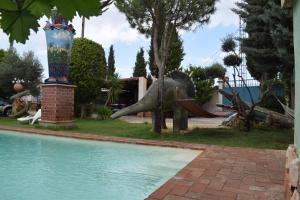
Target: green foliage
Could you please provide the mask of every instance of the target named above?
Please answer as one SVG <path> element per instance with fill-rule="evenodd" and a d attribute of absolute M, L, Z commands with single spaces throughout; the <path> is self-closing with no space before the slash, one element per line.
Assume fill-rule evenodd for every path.
<path fill-rule="evenodd" d="M 146 34 L 151 35 L 152 31 L 151 23 L 153 22 L 153 10 L 158 12 L 154 14 L 160 13 L 160 16 L 166 19 L 170 17 L 170 16 L 176 16 L 176 19 L 174 17 L 171 19 L 177 21 L 176 28 L 178 29 L 189 30 L 195 25 L 201 25 L 208 22 L 211 14 L 215 11 L 215 0 L 186 0 L 172 1 L 166 0 L 154 1 L 134 0 L 116 0 L 116 5 L 120 11 L 126 15 L 129 22 L 132 27 L 135 28 L 141 32 Z M 163 23 L 173 23 L 172 21 L 162 22 L 165 20 L 160 18 L 159 20 Z M 171 15 L 167 17 L 166 15 Z M 175 14 L 176 11 L 177 17 Z"/>
<path fill-rule="evenodd" d="M 183 42 L 177 32 L 178 31 L 175 31 L 171 39 L 168 57 L 166 63 L 165 74 L 167 74 L 172 71 L 175 70 L 180 70 L 181 64 L 181 63 L 183 60 L 185 55 L 183 47 Z M 154 60 L 153 40 L 153 37 L 151 37 L 151 41 L 149 53 L 149 69 L 151 73 L 152 76 L 157 77 L 158 77 L 158 68 L 155 63 Z"/>
<path fill-rule="evenodd" d="M 214 80 L 213 80 L 207 79 L 209 80 L 203 80 L 197 81 L 195 82 L 196 90 L 196 94 L 195 98 L 200 105 L 202 105 L 211 100 L 212 97 L 215 90 L 213 86 L 214 84 Z"/>
<path fill-rule="evenodd" d="M 96 112 L 98 116 L 98 118 L 96 119 L 103 120 L 109 119 L 112 114 L 112 112 L 110 108 L 106 106 L 97 106 L 96 108 Z"/>
<path fill-rule="evenodd" d="M 109 103 L 115 103 L 118 99 L 121 93 L 122 93 L 123 85 L 122 80 L 121 82 L 119 75 L 117 74 L 112 75 L 114 76 L 110 76 L 106 84 L 107 84 L 109 90 L 108 92 L 108 96 L 107 100 L 106 105 Z"/>
<path fill-rule="evenodd" d="M 105 54 L 105 50 L 103 53 L 102 61 L 103 60 L 105 68 L 104 67 L 105 74 L 106 79 L 107 78 L 107 74 L 108 70 L 107 62 Z"/>
<path fill-rule="evenodd" d="M 214 64 L 208 67 L 205 67 L 189 66 L 185 73 L 190 74 L 190 75 L 194 82 L 196 89 L 196 93 L 195 98 L 200 105 L 202 105 L 207 102 L 211 99 L 214 91 L 215 91 L 214 84 L 214 80 L 215 78 L 219 78 L 224 76 L 226 72 L 226 70 L 224 67 L 217 63 Z"/>
<path fill-rule="evenodd" d="M 279 68 L 279 72 L 281 73 L 281 79 L 285 82 L 287 87 L 285 91 L 289 99 L 290 106 L 294 108 L 294 98 L 295 94 L 294 81 L 294 50 L 293 27 L 293 9 L 289 8 L 282 8 L 280 2 L 281 1 L 273 1 L 269 0 L 265 10 L 266 14 L 265 22 L 269 24 L 271 31 L 271 36 L 273 40 L 274 45 L 277 49 L 276 54 L 279 58 L 281 63 L 282 63 Z"/>
<path fill-rule="evenodd" d="M 222 51 L 226 53 L 229 53 L 224 57 L 223 62 L 224 60 L 224 65 L 228 67 L 235 67 L 240 66 L 240 65 L 242 62 L 242 60 L 237 53 L 236 50 L 237 45 L 233 37 L 234 36 L 229 35 L 223 40 L 222 47 Z"/>
<path fill-rule="evenodd" d="M 146 67 L 146 63 L 144 57 L 144 51 L 142 47 L 138 53 L 137 53 L 135 65 L 133 75 L 133 77 L 145 77 L 146 79 L 147 74 Z"/>
<path fill-rule="evenodd" d="M 69 77 L 70 81 L 77 86 L 75 96 L 75 100 L 77 104 L 81 105 L 85 105 L 95 100 L 98 94 L 99 96 L 100 91 L 104 84 L 105 72 L 105 63 L 103 59 L 104 50 L 100 44 L 84 38 L 75 38 L 74 41 L 71 56 L 70 68 Z"/>
<path fill-rule="evenodd" d="M 273 39 L 273 43 L 277 50 L 275 54 L 279 57 L 282 67 L 279 71 L 283 73 L 284 79 L 292 80 L 290 78 L 293 72 L 294 66 L 294 53 L 293 30 L 293 10 L 290 8 L 282 8 L 280 2 L 281 1 L 275 1 L 269 0 L 265 10 L 266 19 L 264 20 L 268 23 L 270 27 L 270 31 L 272 39 Z"/>
<path fill-rule="evenodd" d="M 268 81 L 264 81 L 261 85 L 263 91 L 267 90 L 269 88 L 285 88 L 285 85 L 283 81 L 279 80 L 266 80 Z"/>
<path fill-rule="evenodd" d="M 114 49 L 112 44 L 110 47 L 108 59 L 107 70 L 107 77 L 113 76 L 115 72 L 115 62 Z"/>
<path fill-rule="evenodd" d="M 222 43 L 222 50 L 223 52 L 227 52 L 228 53 L 236 50 L 236 46 L 237 46 L 235 41 L 234 40 L 232 36 L 229 36 L 225 38 Z"/>
<path fill-rule="evenodd" d="M 2 49 L 0 49 L 0 61 L 1 63 L 6 54 L 6 51 Z"/>
<path fill-rule="evenodd" d="M 234 66 L 240 66 L 241 62 L 242 64 L 242 59 L 237 55 L 233 54 L 229 54 L 231 55 L 226 55 L 228 56 L 224 57 L 223 62 L 224 60 L 224 65 L 229 67 Z"/>
<path fill-rule="evenodd" d="M 272 1 L 274 0 L 243 0 L 242 2 L 236 3 L 239 8 L 234 10 L 244 21 L 246 24 L 245 31 L 248 35 L 248 37 L 242 40 L 242 51 L 246 54 L 247 66 L 250 73 L 256 80 L 262 81 L 274 78 L 279 70 L 278 66 L 281 64 L 279 58 L 277 54 L 277 49 L 274 44 L 271 34 L 272 29 L 271 28 L 268 21 L 265 20 L 268 18 L 267 10 L 268 2 Z M 283 39 L 286 37 L 280 37 Z M 277 2 L 280 3 L 280 1 Z"/>
<path fill-rule="evenodd" d="M 268 89 L 270 89 L 270 93 L 264 98 L 260 105 L 261 106 L 280 113 L 284 113 L 284 110 L 281 105 L 276 98 L 278 98 L 283 104 L 287 104 L 287 102 L 284 94 L 285 90 L 285 84 L 283 81 L 277 80 L 268 80 L 261 84 L 261 88 L 263 92 L 264 91 Z"/>
<path fill-rule="evenodd" d="M 87 3 L 81 0 L 63 0 L 65 1 L 57 0 L 20 0 L 16 1 L 8 0 L 1 0 L 0 7 L 0 21 L 1 27 L 6 34 L 9 35 L 9 40 L 12 41 L 16 40 L 18 42 L 25 43 L 30 33 L 30 28 L 36 32 L 38 31 L 39 24 L 37 23 L 38 19 L 39 19 L 45 15 L 49 16 L 52 8 L 56 6 L 63 16 L 70 20 L 76 15 L 76 12 L 81 16 L 87 17 L 99 15 L 100 11 L 100 4 L 99 0 L 91 0 Z"/>
<path fill-rule="evenodd" d="M 226 72 L 226 68 L 224 68 L 221 64 L 217 63 L 215 63 L 210 66 L 205 68 L 205 71 L 206 77 L 211 78 L 209 79 L 222 78 L 224 75 L 225 77 Z"/>
<path fill-rule="evenodd" d="M 274 95 L 267 95 L 261 103 L 260 106 L 261 106 L 274 111 L 280 113 L 284 114 L 284 110 L 281 105 L 278 101 Z M 284 104 L 286 104 L 286 100 L 285 98 L 281 96 L 277 96 L 278 99 Z"/>
<path fill-rule="evenodd" d="M 20 80 L 24 80 L 25 81 L 21 84 L 25 87 L 23 88 L 31 91 L 31 93 L 35 95 L 38 94 L 38 85 L 41 83 L 43 68 L 39 60 L 35 57 L 33 52 L 28 52 L 21 56 L 18 55 L 15 49 L 9 49 L 5 54 L 5 55 L 0 63 L 0 97 L 8 98 L 9 97 L 16 93 L 13 89 L 13 85 L 12 81 L 16 78 Z"/>

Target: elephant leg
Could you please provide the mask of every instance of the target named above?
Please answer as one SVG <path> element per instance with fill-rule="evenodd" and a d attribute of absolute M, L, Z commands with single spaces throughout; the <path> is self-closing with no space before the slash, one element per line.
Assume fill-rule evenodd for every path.
<path fill-rule="evenodd" d="M 188 126 L 188 114 L 183 108 L 179 106 L 175 106 L 173 110 L 173 132 L 176 133 L 180 132 L 180 130 L 186 130 Z"/>

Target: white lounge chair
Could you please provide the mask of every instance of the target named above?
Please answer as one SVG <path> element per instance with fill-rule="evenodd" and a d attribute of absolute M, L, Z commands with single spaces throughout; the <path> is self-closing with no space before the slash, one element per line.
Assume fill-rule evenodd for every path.
<path fill-rule="evenodd" d="M 41 109 L 39 109 L 33 116 L 31 115 L 25 117 L 19 118 L 17 120 L 18 122 L 23 123 L 30 123 L 32 125 L 39 119 L 41 118 Z"/>
<path fill-rule="evenodd" d="M 29 116 L 18 118 L 17 119 L 18 122 L 23 124 L 30 123 L 30 120 L 32 120 L 33 116 L 29 115 Z"/>
<path fill-rule="evenodd" d="M 40 108 L 35 115 L 34 114 L 33 118 L 31 122 L 31 126 L 32 125 L 38 120 L 41 118 L 41 113 L 42 115 L 41 110 Z"/>

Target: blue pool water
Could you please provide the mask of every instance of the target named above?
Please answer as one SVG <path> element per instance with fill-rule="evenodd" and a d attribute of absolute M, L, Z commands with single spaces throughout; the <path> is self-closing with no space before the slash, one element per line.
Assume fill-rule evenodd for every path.
<path fill-rule="evenodd" d="M 145 146 L 105 142 L 88 141 L 56 137 L 26 134 L 4 131 L 0 131 L 0 199 L 3 200 L 140 200 L 145 198 L 166 181 L 173 176 L 182 168 L 199 154 L 199 151 Z"/>

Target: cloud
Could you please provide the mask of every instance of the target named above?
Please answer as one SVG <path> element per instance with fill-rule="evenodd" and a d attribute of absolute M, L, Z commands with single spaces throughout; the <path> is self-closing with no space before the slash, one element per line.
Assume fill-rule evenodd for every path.
<path fill-rule="evenodd" d="M 234 13 L 233 13 L 231 9 L 236 7 L 235 4 L 238 0 L 221 0 L 216 3 L 216 5 L 217 9 L 215 14 L 213 15 L 212 16 L 210 22 L 208 26 L 210 28 L 214 28 L 218 26 L 229 26 L 231 25 L 238 26 L 239 22 L 239 16 Z"/>
<path fill-rule="evenodd" d="M 138 42 L 141 40 L 147 39 L 135 29 L 131 28 L 124 14 L 120 13 L 114 5 L 112 5 L 107 12 L 102 15 L 97 17 L 93 17 L 86 21 L 85 26 L 85 37 L 86 37 L 102 44 L 104 48 L 106 48 L 115 43 L 122 42 L 120 43 L 130 44 Z M 82 20 L 78 16 L 73 20 L 73 24 L 76 28 L 77 34 L 77 38 L 81 33 L 81 24 Z"/>

